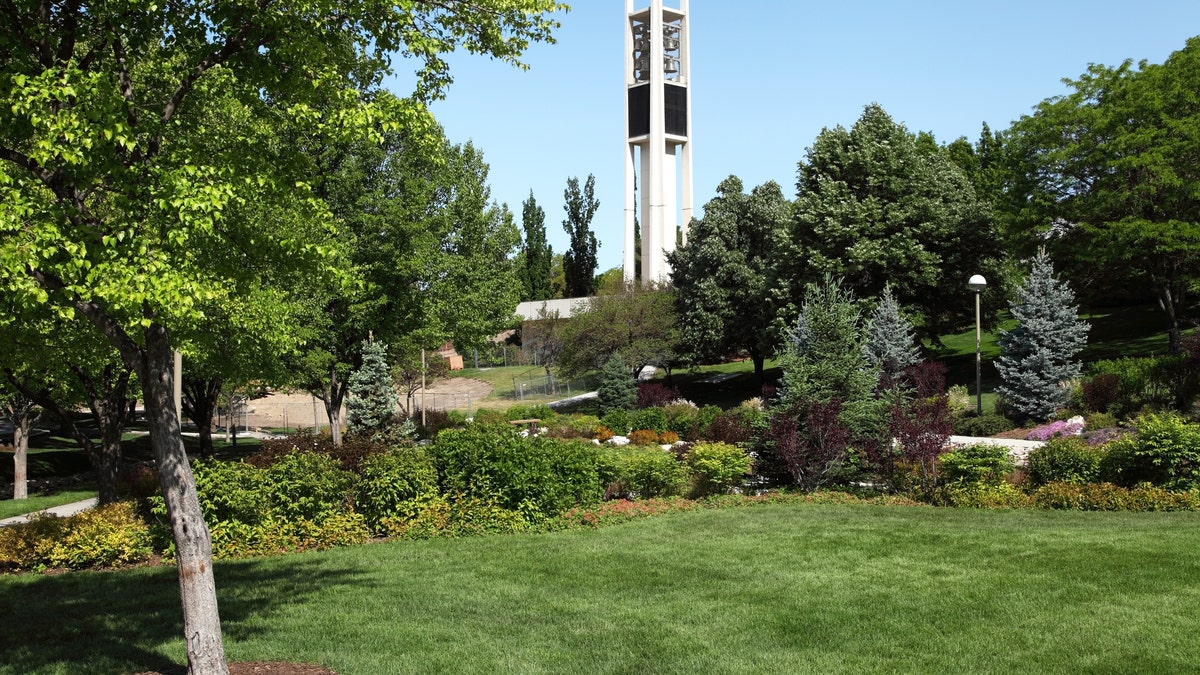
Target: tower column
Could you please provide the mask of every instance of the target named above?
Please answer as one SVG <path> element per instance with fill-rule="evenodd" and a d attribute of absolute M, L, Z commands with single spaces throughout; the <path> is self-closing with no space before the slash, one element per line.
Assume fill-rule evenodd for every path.
<path fill-rule="evenodd" d="M 641 154 L 641 276 L 646 281 L 665 281 L 671 274 L 665 255 L 675 249 L 678 230 L 686 228 L 692 216 L 692 204 L 690 99 L 687 0 L 682 0 L 679 8 L 664 7 L 664 0 L 651 0 L 648 8 L 634 11 L 633 0 L 626 0 L 627 24 L 626 41 L 626 140 L 627 148 L 625 189 L 626 193 L 624 276 L 628 281 L 634 277 L 633 234 L 634 187 L 633 175 L 635 147 Z"/>

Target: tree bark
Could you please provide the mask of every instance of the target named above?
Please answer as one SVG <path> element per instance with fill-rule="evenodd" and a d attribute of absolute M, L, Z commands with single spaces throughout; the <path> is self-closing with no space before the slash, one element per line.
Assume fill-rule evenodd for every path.
<path fill-rule="evenodd" d="M 13 428 L 14 468 L 13 499 L 26 499 L 28 495 L 28 452 L 30 435 L 33 427 L 41 417 L 41 412 L 35 413 L 36 401 L 25 395 L 23 391 L 18 391 L 6 406 Z"/>
<path fill-rule="evenodd" d="M 85 446 L 97 477 L 99 504 L 107 504 L 117 501 L 117 474 L 122 454 L 122 437 L 126 421 L 129 381 L 132 371 L 127 367 L 119 369 L 113 365 L 107 366 L 98 378 L 78 367 L 71 367 L 74 373 L 88 394 L 90 411 L 100 433 L 101 441 L 99 451 L 89 441 Z"/>
<path fill-rule="evenodd" d="M 153 323 L 145 332 L 146 344 L 138 373 L 142 385 L 152 445 L 158 467 L 160 483 L 176 547 L 176 558 L 182 604 L 189 672 L 193 675 L 229 675 L 222 640 L 212 563 L 211 540 L 200 508 L 195 482 L 181 438 L 179 419 L 175 410 L 173 385 L 174 357 L 165 328 Z"/>
<path fill-rule="evenodd" d="M 33 422 L 28 414 L 18 416 L 14 415 L 12 419 L 13 427 L 14 467 L 14 478 L 13 499 L 26 499 L 28 495 L 27 474 L 28 446 L 29 436 Z"/>
<path fill-rule="evenodd" d="M 345 396 L 347 387 L 346 383 L 341 382 L 336 371 L 336 367 L 331 365 L 329 370 L 330 376 L 328 388 L 320 397 L 325 406 L 330 425 L 331 439 L 334 447 L 341 447 L 342 443 L 341 432 L 342 421 L 341 416 L 341 411 Z"/>

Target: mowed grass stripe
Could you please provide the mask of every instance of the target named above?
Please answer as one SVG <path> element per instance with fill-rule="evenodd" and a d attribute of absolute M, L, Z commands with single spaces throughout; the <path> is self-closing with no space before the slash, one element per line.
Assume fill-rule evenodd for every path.
<path fill-rule="evenodd" d="M 1198 670 L 1200 602 L 1200 514 L 1125 514 L 812 505 L 685 512 L 604 529 L 540 535 L 390 543 L 285 557 L 223 563 L 217 569 L 228 655 L 233 660 L 293 660 L 325 663 L 344 675 L 416 672 L 1182 672 Z M 0 635 L 0 672 L 130 672 L 182 660 L 173 569 L 0 579 L 0 612 L 26 617 Z M 81 624 L 61 632 L 64 607 Z M 85 637 L 88 627 L 115 633 L 93 642 Z"/>

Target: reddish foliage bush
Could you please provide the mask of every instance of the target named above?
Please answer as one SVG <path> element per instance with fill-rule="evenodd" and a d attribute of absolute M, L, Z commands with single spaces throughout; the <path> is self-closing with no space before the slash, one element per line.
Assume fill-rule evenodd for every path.
<path fill-rule="evenodd" d="M 258 468 L 269 468 L 286 456 L 295 452 L 311 452 L 324 454 L 337 459 L 343 470 L 360 473 L 362 461 L 370 455 L 383 451 L 386 447 L 373 443 L 370 439 L 360 436 L 350 435 L 344 436 L 342 447 L 336 447 L 328 436 L 314 434 L 311 430 L 304 429 L 280 439 L 267 439 L 262 442 L 260 450 L 246 458 L 246 462 Z"/>
<path fill-rule="evenodd" d="M 767 443 L 782 462 L 795 483 L 808 492 L 814 490 L 836 477 L 847 460 L 851 434 L 840 421 L 839 416 L 842 410 L 842 402 L 836 398 L 826 403 L 818 402 L 795 406 L 772 416 L 766 435 Z"/>
<path fill-rule="evenodd" d="M 704 433 L 706 440 L 734 444 L 747 442 L 752 438 L 754 431 L 751 418 L 738 409 L 733 409 L 719 414 L 709 423 Z"/>
<path fill-rule="evenodd" d="M 1119 400 L 1121 393 L 1121 388 L 1119 376 L 1115 374 L 1102 374 L 1085 381 L 1082 385 L 1082 400 L 1088 412 L 1106 412 L 1115 403 Z"/>
<path fill-rule="evenodd" d="M 682 397 L 677 389 L 654 382 L 639 382 L 637 386 L 637 408 L 662 407 Z"/>

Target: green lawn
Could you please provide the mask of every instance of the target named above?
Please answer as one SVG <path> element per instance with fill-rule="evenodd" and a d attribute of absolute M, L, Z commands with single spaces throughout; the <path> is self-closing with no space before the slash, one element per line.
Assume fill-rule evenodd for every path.
<path fill-rule="evenodd" d="M 774 506 L 682 513 L 598 530 L 520 536 L 390 543 L 269 559 L 220 563 L 216 570 L 228 656 L 232 660 L 292 660 L 322 663 L 344 675 L 415 672 L 799 672 L 1030 673 L 1194 671 L 1200 644 L 1200 514 L 1127 514 L 854 506 Z M 0 615 L 11 618 L 0 633 L 0 673 L 129 673 L 183 662 L 177 589 L 173 567 L 115 572 L 0 577 Z"/>
<path fill-rule="evenodd" d="M 23 500 L 14 500 L 10 499 L 0 500 L 0 519 L 2 519 L 42 510 L 52 507 L 92 498 L 98 496 L 95 487 L 81 487 L 81 488 L 62 491 L 46 495 L 32 495 L 28 498 Z"/>

